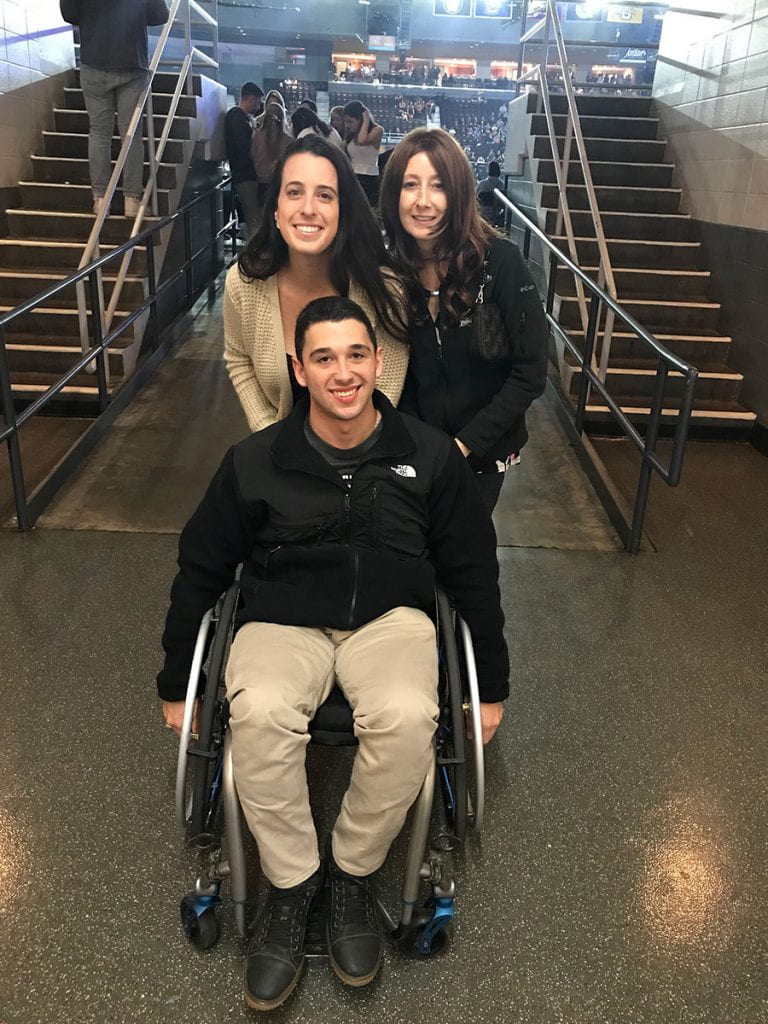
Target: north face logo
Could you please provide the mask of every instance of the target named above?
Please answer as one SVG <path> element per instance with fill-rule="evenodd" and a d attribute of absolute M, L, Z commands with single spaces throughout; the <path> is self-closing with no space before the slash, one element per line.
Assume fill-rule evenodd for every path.
<path fill-rule="evenodd" d="M 410 465 L 399 465 L 390 467 L 393 472 L 403 477 L 412 478 L 416 478 L 416 472 L 414 467 Z"/>

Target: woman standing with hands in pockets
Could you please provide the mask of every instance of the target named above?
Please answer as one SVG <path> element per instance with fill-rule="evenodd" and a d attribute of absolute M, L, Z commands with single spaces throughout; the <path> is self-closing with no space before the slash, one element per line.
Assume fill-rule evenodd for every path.
<path fill-rule="evenodd" d="M 516 245 L 500 236 L 479 214 L 472 171 L 466 155 L 451 135 L 441 129 L 416 129 L 409 133 L 396 147 L 383 176 L 380 211 L 398 265 L 410 281 L 412 324 L 410 336 L 411 350 L 407 381 L 400 408 L 450 433 L 475 472 L 490 511 L 495 507 L 508 468 L 527 439 L 525 414 L 532 401 L 541 395 L 545 387 L 548 352 L 548 328 L 536 286 Z"/>
<path fill-rule="evenodd" d="M 365 197 L 342 150 L 318 135 L 311 134 L 292 143 L 279 161 L 266 198 L 262 224 L 226 277 L 224 304 L 225 359 L 230 376 L 253 432 L 284 418 L 305 391 L 293 376 L 294 333 L 297 315 L 311 299 L 332 295 L 345 295 L 362 307 L 371 320 L 384 355 L 384 369 L 377 386 L 395 405 L 401 396 L 408 360 L 406 303 L 403 286 L 391 269 L 391 261 Z"/>

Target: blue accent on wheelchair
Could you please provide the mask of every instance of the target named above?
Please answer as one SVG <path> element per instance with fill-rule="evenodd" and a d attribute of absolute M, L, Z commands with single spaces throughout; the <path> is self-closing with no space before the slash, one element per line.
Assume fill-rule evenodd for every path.
<path fill-rule="evenodd" d="M 428 954 L 431 950 L 435 937 L 450 924 L 454 916 L 454 899 L 445 897 L 436 898 L 432 897 L 427 903 L 433 907 L 433 917 L 421 930 L 418 941 L 418 948 L 421 953 Z"/>

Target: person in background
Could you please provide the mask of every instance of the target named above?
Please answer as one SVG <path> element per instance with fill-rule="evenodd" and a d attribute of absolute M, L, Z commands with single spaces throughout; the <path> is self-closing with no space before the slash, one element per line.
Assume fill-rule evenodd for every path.
<path fill-rule="evenodd" d="M 414 129 L 396 148 L 383 177 L 380 211 L 391 249 L 403 273 L 410 275 L 413 318 L 408 378 L 400 407 L 449 433 L 475 472 L 489 510 L 495 508 L 508 467 L 514 464 L 527 437 L 525 414 L 531 403 L 543 393 L 547 377 L 548 327 L 537 288 L 516 245 L 502 237 L 480 216 L 475 196 L 474 176 L 466 155 L 452 136 L 441 129 Z M 498 330 L 479 330 L 485 319 L 476 311 L 480 298 L 499 314 Z"/>
<path fill-rule="evenodd" d="M 503 213 L 500 202 L 494 194 L 496 188 L 504 193 L 505 187 L 501 177 L 501 169 L 498 162 L 493 160 L 488 163 L 487 177 L 478 183 L 476 192 L 483 216 L 494 226 L 498 226 Z"/>
<path fill-rule="evenodd" d="M 383 128 L 374 121 L 369 110 L 358 101 L 352 101 L 344 107 L 344 121 L 346 149 L 356 176 L 364 191 L 371 206 L 375 208 L 378 202 L 379 186 L 378 153 L 383 137 Z"/>
<path fill-rule="evenodd" d="M 299 106 L 304 107 L 317 114 L 318 110 L 316 102 L 309 98 L 305 98 L 300 102 Z"/>
<path fill-rule="evenodd" d="M 291 117 L 291 121 L 294 138 L 299 139 L 310 133 L 319 135 L 343 149 L 343 142 L 337 131 L 323 121 L 308 107 L 300 105 Z"/>
<path fill-rule="evenodd" d="M 343 151 L 319 135 L 312 133 L 293 143 L 280 160 L 266 198 L 261 227 L 226 276 L 224 304 L 225 359 L 230 377 L 253 432 L 284 418 L 304 392 L 293 375 L 294 335 L 297 314 L 311 299 L 340 294 L 356 302 L 373 323 L 385 358 L 384 370 L 378 386 L 394 405 L 400 399 L 408 362 L 407 329 L 408 325 L 407 300 L 401 283 L 391 269 L 392 262 L 370 208 Z"/>
<path fill-rule="evenodd" d="M 137 104 L 148 81 L 148 43 L 147 26 L 164 24 L 170 15 L 165 0 L 112 0 L 108 5 L 102 0 L 59 0 L 62 19 L 80 28 L 80 82 L 89 119 L 88 154 L 94 214 L 101 212 L 112 171 L 111 149 L 116 111 L 121 139 L 125 138 Z M 124 213 L 126 217 L 133 219 L 138 215 L 143 189 L 143 133 L 138 129 L 128 152 L 123 174 Z"/>
<path fill-rule="evenodd" d="M 335 106 L 329 110 L 329 125 L 336 130 L 342 140 L 343 140 L 345 135 L 344 116 L 344 106 Z"/>
<path fill-rule="evenodd" d="M 251 154 L 251 148 L 253 129 L 251 120 L 261 112 L 263 91 L 258 85 L 252 82 L 247 82 L 242 85 L 239 105 L 231 108 L 225 116 L 225 145 L 234 189 L 240 202 L 246 221 L 248 239 L 256 232 L 259 221 L 258 180 Z"/>
<path fill-rule="evenodd" d="M 264 110 L 252 135 L 251 154 L 258 181 L 258 197 L 259 207 L 263 205 L 278 162 L 287 148 L 293 140 L 288 130 L 284 105 L 274 98 L 269 99 L 269 93 Z"/>

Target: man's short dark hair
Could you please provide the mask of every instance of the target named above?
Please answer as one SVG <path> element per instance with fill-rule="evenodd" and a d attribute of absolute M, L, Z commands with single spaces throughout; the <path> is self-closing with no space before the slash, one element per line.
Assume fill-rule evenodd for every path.
<path fill-rule="evenodd" d="M 365 327 L 374 350 L 378 349 L 374 330 L 369 318 L 361 307 L 350 299 L 340 296 L 329 296 L 313 300 L 302 309 L 297 318 L 295 329 L 295 349 L 297 358 L 301 363 L 306 334 L 309 328 L 315 324 L 329 322 L 337 323 L 346 320 L 354 320 L 362 323 Z"/>
<path fill-rule="evenodd" d="M 488 177 L 500 177 L 501 173 L 501 169 L 499 163 L 495 161 L 491 161 L 488 166 Z"/>
<path fill-rule="evenodd" d="M 249 81 L 244 83 L 241 88 L 241 100 L 251 96 L 255 96 L 259 98 L 262 98 L 264 94 L 263 90 L 258 84 Z"/>
<path fill-rule="evenodd" d="M 309 98 L 305 98 L 300 102 L 299 106 L 305 106 L 313 112 L 317 114 L 318 110 L 316 102 Z"/>

